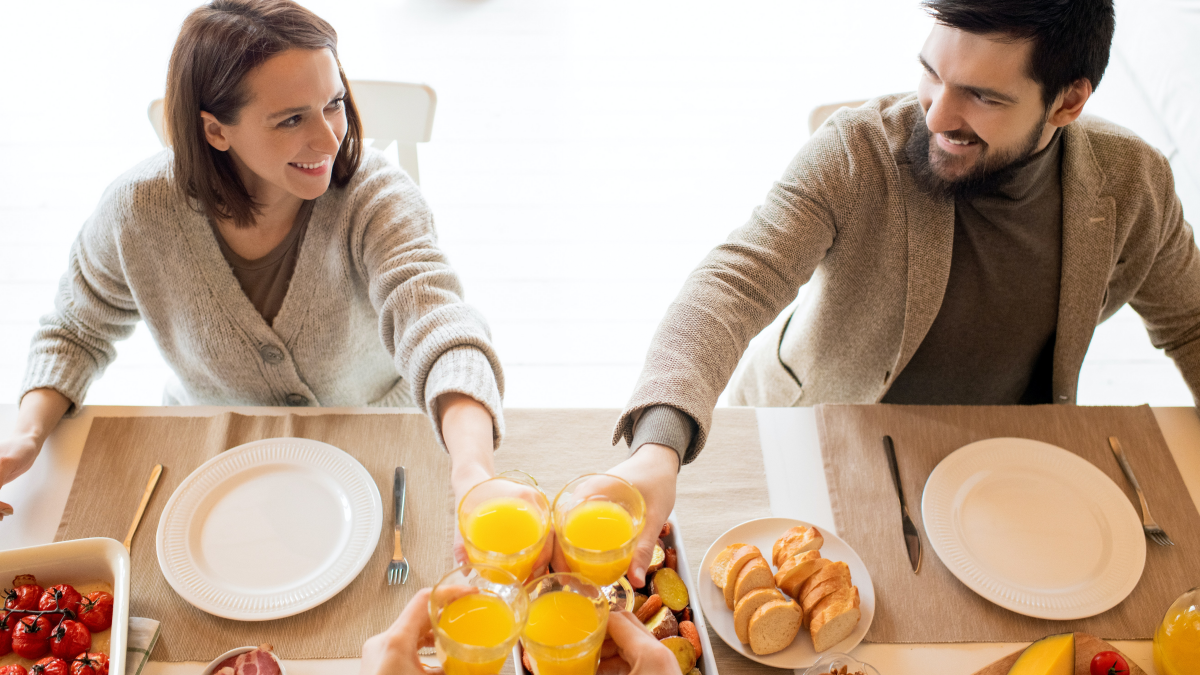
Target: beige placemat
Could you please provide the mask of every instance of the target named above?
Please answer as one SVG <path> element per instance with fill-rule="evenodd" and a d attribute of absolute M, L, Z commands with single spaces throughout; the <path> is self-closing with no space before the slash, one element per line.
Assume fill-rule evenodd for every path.
<path fill-rule="evenodd" d="M 132 546 L 131 615 L 159 619 L 163 633 L 152 658 L 157 661 L 208 661 L 231 648 L 268 642 L 289 659 L 359 657 L 365 639 L 389 626 L 416 590 L 433 584 L 450 568 L 453 520 L 448 457 L 438 448 L 425 415 L 404 413 L 391 415 L 261 416 L 97 418 L 93 422 L 56 540 L 101 536 L 123 540 L 153 464 L 162 463 L 165 469 Z M 218 618 L 187 605 L 170 587 L 159 569 L 154 538 L 162 509 L 178 485 L 199 465 L 223 451 L 253 440 L 287 436 L 308 438 L 330 443 L 357 458 L 376 480 L 384 505 L 384 525 L 377 550 L 363 571 L 344 591 L 320 606 L 296 616 L 266 622 L 241 622 Z M 392 552 L 392 482 L 396 465 L 406 466 L 408 479 L 404 551 L 411 564 L 409 583 L 402 587 L 387 587 L 384 573 Z"/>
<path fill-rule="evenodd" d="M 1200 518 L 1149 407 L 1080 407 L 1055 405 L 1023 407 L 896 406 L 890 405 L 858 406 L 830 405 L 817 408 L 818 430 L 837 532 L 859 552 L 872 576 L 877 597 L 874 621 L 865 639 L 874 642 L 905 643 L 1027 641 L 1066 631 L 1087 632 L 1105 639 L 1149 639 L 1172 600 L 1200 581 Z M 958 448 L 977 440 L 1007 436 L 1045 441 L 1076 453 L 1106 473 L 1136 506 L 1136 497 L 1108 448 L 1107 437 L 1118 436 L 1149 501 L 1154 516 L 1178 545 L 1164 548 L 1148 542 L 1143 578 L 1127 599 L 1109 611 L 1084 620 L 1050 621 L 1021 616 L 984 600 L 956 579 L 932 550 L 922 524 L 920 504 L 924 483 L 939 461 Z M 924 555 L 920 574 L 912 574 L 900 529 L 900 514 L 881 439 L 886 434 L 893 436 L 909 511 L 921 535 Z"/>
<path fill-rule="evenodd" d="M 697 460 L 684 468 L 679 476 L 675 512 L 682 531 L 691 574 L 697 583 L 712 583 L 701 575 L 700 564 L 709 546 L 725 531 L 743 521 L 771 516 L 755 413 L 751 408 L 723 408 L 715 411 L 713 427 L 706 446 Z M 612 426 L 620 410 L 570 410 L 506 410 L 508 437 L 496 458 L 497 470 L 521 469 L 534 475 L 551 499 L 567 481 L 583 473 L 604 471 L 626 457 L 627 449 L 624 443 L 616 447 L 610 445 Z M 744 658 L 725 645 L 710 627 L 709 636 L 721 675 L 780 672 Z M 504 672 L 513 673 L 511 662 Z"/>

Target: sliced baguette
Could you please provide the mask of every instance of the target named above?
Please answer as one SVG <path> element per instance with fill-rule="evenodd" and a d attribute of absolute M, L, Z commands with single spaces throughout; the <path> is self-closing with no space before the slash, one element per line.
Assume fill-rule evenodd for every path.
<path fill-rule="evenodd" d="M 809 527 L 801 525 L 789 529 L 778 539 L 775 542 L 772 548 L 772 561 L 776 567 L 780 566 L 781 557 L 780 554 L 783 548 L 795 541 L 799 539 Z"/>
<path fill-rule="evenodd" d="M 717 556 L 710 567 L 710 575 L 713 582 L 719 588 L 723 589 L 725 581 L 725 573 L 731 560 L 732 554 L 739 548 L 746 545 L 739 543 L 735 543 L 724 548 Z"/>
<path fill-rule="evenodd" d="M 775 562 L 778 565 L 791 557 L 796 557 L 806 551 L 813 551 L 820 550 L 824 543 L 824 537 L 821 536 L 821 531 L 814 527 L 809 527 L 800 537 L 794 538 L 779 551 L 779 560 Z"/>
<path fill-rule="evenodd" d="M 776 576 L 775 580 L 776 584 L 785 594 L 794 599 L 800 597 L 800 589 L 802 584 L 813 575 L 833 562 L 822 557 L 799 564 Z"/>
<path fill-rule="evenodd" d="M 748 626 L 749 643 L 754 654 L 765 655 L 781 651 L 791 644 L 800 630 L 801 610 L 795 601 L 781 599 L 767 602 L 758 608 L 751 617 Z"/>
<path fill-rule="evenodd" d="M 729 564 L 725 570 L 724 584 L 720 584 L 723 591 L 727 607 L 731 609 L 734 607 L 736 580 L 743 567 L 752 560 L 763 557 L 756 546 L 744 545 L 735 550 L 731 555 Z"/>
<path fill-rule="evenodd" d="M 812 560 L 819 559 L 821 556 L 819 551 L 809 551 L 785 560 L 779 567 L 777 574 L 782 574 L 798 564 Z"/>
<path fill-rule="evenodd" d="M 810 633 L 815 651 L 821 652 L 831 649 L 851 634 L 861 617 L 861 611 L 857 602 L 835 604 L 815 613 L 811 620 Z"/>
<path fill-rule="evenodd" d="M 811 609 L 810 620 L 814 618 L 832 607 L 843 606 L 860 607 L 860 599 L 857 586 L 851 586 L 847 588 L 840 589 L 822 599 Z"/>
<path fill-rule="evenodd" d="M 807 627 L 810 622 L 814 607 L 822 600 L 835 592 L 851 586 L 849 577 L 836 576 L 818 584 L 802 595 L 801 606 L 804 616 L 803 624 Z"/>
<path fill-rule="evenodd" d="M 731 610 L 735 608 L 737 602 L 749 592 L 761 588 L 774 588 L 773 576 L 770 571 L 770 567 L 764 558 L 758 557 L 744 565 L 734 585 L 733 602 L 728 606 Z"/>
<path fill-rule="evenodd" d="M 803 598 L 814 588 L 818 585 L 828 580 L 835 578 L 843 578 L 847 581 L 847 585 L 850 585 L 850 574 L 848 564 L 841 561 L 837 561 L 829 564 L 816 573 L 806 579 L 799 589 L 798 597 Z"/>
<path fill-rule="evenodd" d="M 762 588 L 753 590 L 746 594 L 736 603 L 734 611 L 734 624 L 735 632 L 739 640 L 744 643 L 749 643 L 749 621 L 756 610 L 769 601 L 786 599 L 773 586 L 769 588 Z"/>

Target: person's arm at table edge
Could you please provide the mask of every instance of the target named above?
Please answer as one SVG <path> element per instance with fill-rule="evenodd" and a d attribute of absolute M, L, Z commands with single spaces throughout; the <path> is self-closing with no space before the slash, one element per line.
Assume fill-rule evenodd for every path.
<path fill-rule="evenodd" d="M 52 389 L 38 388 L 27 392 L 20 402 L 16 425 L 13 435 L 0 443 L 0 486 L 5 485 L 28 470 L 36 459 L 47 438 L 70 407 L 72 403 L 67 397 Z"/>

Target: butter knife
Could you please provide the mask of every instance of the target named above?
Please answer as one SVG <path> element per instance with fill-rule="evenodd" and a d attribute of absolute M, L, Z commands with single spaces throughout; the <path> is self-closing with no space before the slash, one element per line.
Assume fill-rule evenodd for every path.
<path fill-rule="evenodd" d="M 919 572 L 922 556 L 922 547 L 918 532 L 908 512 L 902 488 L 893 441 L 890 436 L 885 435 L 882 440 L 900 503 L 903 533 L 909 560 L 915 574 Z"/>
<path fill-rule="evenodd" d="M 156 487 L 162 472 L 163 468 L 161 464 L 154 466 L 151 473 L 142 497 L 123 544 L 127 551 L 131 551 L 131 547 L 132 539 L 140 523 L 147 505 Z"/>

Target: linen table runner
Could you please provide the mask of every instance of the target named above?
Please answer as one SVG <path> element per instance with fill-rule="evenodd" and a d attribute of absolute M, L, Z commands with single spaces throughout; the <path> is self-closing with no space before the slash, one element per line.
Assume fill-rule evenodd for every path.
<path fill-rule="evenodd" d="M 865 639 L 872 642 L 900 643 L 1030 641 L 1052 633 L 1087 632 L 1105 639 L 1149 639 L 1173 599 L 1200 581 L 1200 517 L 1149 407 L 1081 407 L 1060 405 L 992 407 L 872 405 L 829 405 L 816 408 L 820 443 L 837 533 L 858 551 L 872 576 L 877 597 L 874 621 Z M 1130 595 L 1113 609 L 1085 620 L 1053 621 L 1027 617 L 1002 608 L 978 596 L 954 577 L 934 552 L 924 530 L 921 511 L 922 489 L 933 468 L 952 451 L 975 441 L 997 437 L 1018 437 L 1043 441 L 1072 451 L 1100 469 L 1123 490 L 1139 514 L 1136 495 L 1117 465 L 1107 441 L 1109 435 L 1119 438 L 1159 523 L 1177 544 L 1164 548 L 1147 541 L 1146 562 L 1141 579 Z M 880 438 L 885 434 L 893 437 L 907 505 L 922 540 L 923 558 L 919 574 L 913 574 L 905 549 L 897 498 Z"/>
<path fill-rule="evenodd" d="M 390 625 L 415 591 L 432 585 L 452 567 L 453 499 L 449 484 L 449 458 L 437 445 L 428 418 L 419 413 L 303 416 L 292 415 L 256 416 L 98 418 L 93 420 L 56 540 L 101 536 L 123 540 L 154 464 L 164 464 L 163 474 L 132 544 L 131 615 L 159 619 L 163 633 L 151 659 L 158 661 L 208 661 L 234 647 L 271 643 L 284 659 L 359 658 L 364 640 Z M 362 572 L 349 586 L 325 603 L 301 614 L 273 621 L 243 622 L 219 618 L 195 608 L 180 598 L 163 577 L 156 556 L 156 532 L 162 510 L 177 487 L 199 465 L 223 451 L 251 441 L 277 437 L 304 437 L 328 443 L 357 458 L 376 481 L 384 506 L 384 524 L 376 551 Z M 392 484 L 396 465 L 407 469 L 407 492 L 404 536 L 405 554 L 411 565 L 410 581 L 404 586 L 387 587 L 385 571 L 392 554 L 393 534 Z"/>

